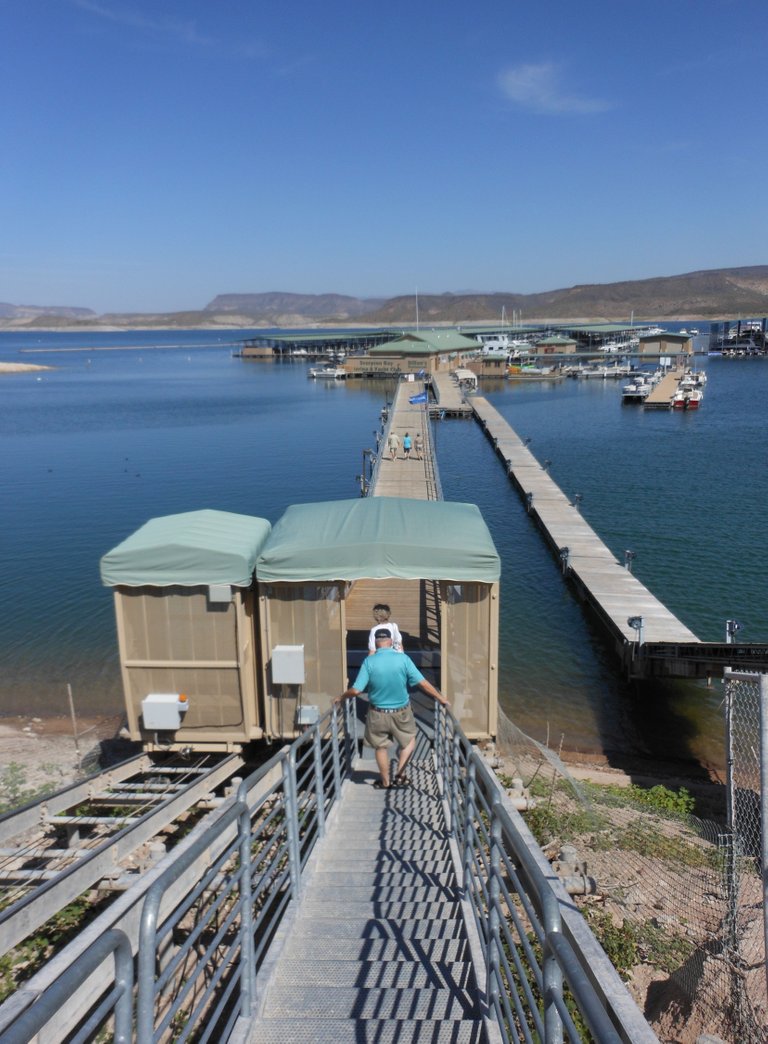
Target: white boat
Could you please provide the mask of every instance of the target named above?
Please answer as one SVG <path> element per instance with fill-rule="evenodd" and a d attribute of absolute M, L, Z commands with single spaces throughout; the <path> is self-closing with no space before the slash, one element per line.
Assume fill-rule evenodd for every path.
<path fill-rule="evenodd" d="M 346 370 L 342 367 L 327 366 L 319 368 L 310 368 L 308 372 L 309 377 L 315 379 L 340 380 L 346 378 Z"/>

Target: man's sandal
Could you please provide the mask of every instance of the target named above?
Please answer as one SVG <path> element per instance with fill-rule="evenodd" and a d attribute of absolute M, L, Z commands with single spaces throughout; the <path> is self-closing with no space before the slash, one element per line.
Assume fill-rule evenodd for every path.
<path fill-rule="evenodd" d="M 390 784 L 384 784 L 380 779 L 373 782 L 373 788 L 379 790 L 390 789 Z"/>
<path fill-rule="evenodd" d="M 410 781 L 407 776 L 403 773 L 402 773 L 395 776 L 394 783 L 395 787 L 407 787 L 410 785 Z"/>

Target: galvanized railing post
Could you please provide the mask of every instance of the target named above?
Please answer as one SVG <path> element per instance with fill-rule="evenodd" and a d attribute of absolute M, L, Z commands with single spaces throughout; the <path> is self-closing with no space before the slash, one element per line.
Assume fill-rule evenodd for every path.
<path fill-rule="evenodd" d="M 498 1019 L 500 1012 L 500 992 L 501 988 L 500 957 L 501 952 L 500 905 L 500 885 L 501 863 L 500 853 L 501 823 L 496 813 L 498 801 L 494 801 L 491 807 L 491 829 L 489 879 L 488 885 L 489 893 L 489 921 L 486 959 L 487 973 L 487 983 L 486 988 L 489 1006 Z"/>
<path fill-rule="evenodd" d="M 314 767 L 317 825 L 317 835 L 319 839 L 325 836 L 325 791 L 323 773 L 321 741 L 319 724 L 314 724 L 313 729 L 313 755 Z"/>
<path fill-rule="evenodd" d="M 445 767 L 444 760 L 444 740 L 445 718 L 446 714 L 445 709 L 439 702 L 434 701 L 434 730 L 435 756 L 438 774 L 439 779 L 444 780 Z"/>
<path fill-rule="evenodd" d="M 301 889 L 301 867 L 299 833 L 297 788 L 296 781 L 296 759 L 295 750 L 293 745 L 289 750 L 283 762 L 283 797 L 288 846 L 289 867 L 291 883 L 291 890 L 294 900 L 299 897 Z"/>
<path fill-rule="evenodd" d="M 557 998 L 563 998 L 563 974 L 553 948 L 550 942 L 551 935 L 561 931 L 562 924 L 558 901 L 553 891 L 544 895 L 544 907 L 542 911 L 542 923 L 545 933 L 542 950 L 542 964 L 544 1011 L 545 1044 L 563 1044 L 563 1023 L 555 1002 Z"/>
<path fill-rule="evenodd" d="M 339 705 L 333 703 L 331 713 L 332 752 L 333 772 L 334 782 L 335 800 L 340 799 L 341 789 L 341 770 L 339 744 Z"/>
<path fill-rule="evenodd" d="M 458 732 L 454 731 L 453 736 L 453 753 L 451 777 L 450 783 L 451 787 L 450 808 L 450 820 L 449 829 L 451 834 L 455 836 L 458 819 L 458 789 L 460 754 L 460 739 Z"/>
<path fill-rule="evenodd" d="M 344 701 L 345 719 L 345 775 L 348 777 L 351 773 L 354 757 L 354 749 L 356 745 L 356 719 L 357 715 L 356 702 L 356 696 Z"/>
<path fill-rule="evenodd" d="M 238 822 L 241 882 L 240 887 L 241 906 L 240 929 L 240 961 L 241 965 L 240 980 L 240 1012 L 242 1017 L 249 1018 L 255 998 L 254 933 L 253 918 L 251 847 L 251 826 L 250 811 L 247 804 L 247 787 L 244 780 L 238 790 L 238 800 L 242 807 Z"/>
<path fill-rule="evenodd" d="M 476 772 L 475 764 L 472 760 L 468 766 L 465 814 L 465 833 L 463 853 L 463 880 L 462 884 L 466 892 L 471 886 L 474 841 L 475 833 L 473 824 L 475 812 L 475 794 Z"/>

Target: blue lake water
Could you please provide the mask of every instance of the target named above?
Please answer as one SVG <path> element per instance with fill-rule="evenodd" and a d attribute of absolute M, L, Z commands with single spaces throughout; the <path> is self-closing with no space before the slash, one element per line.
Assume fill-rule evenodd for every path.
<path fill-rule="evenodd" d="M 231 356 L 244 332 L 204 332 L 122 334 L 0 334 L 0 359 L 44 363 L 54 371 L 0 377 L 0 655 L 0 706 L 5 714 L 66 712 L 66 684 L 71 682 L 79 711 L 119 712 L 121 695 L 111 596 L 99 581 L 99 557 L 150 517 L 206 507 L 258 515 L 275 521 L 291 502 L 357 497 L 363 450 L 372 446 L 380 409 L 393 387 L 381 382 L 312 382 L 304 365 L 247 362 Z M 567 381 L 556 384 L 485 383 L 482 390 L 530 446 L 568 495 L 582 494 L 582 512 L 621 561 L 626 548 L 635 551 L 634 573 L 702 639 L 722 639 L 727 617 L 740 620 L 742 640 L 768 641 L 768 562 L 765 554 L 768 453 L 763 395 L 768 378 L 768 360 L 704 359 L 710 378 L 701 410 L 694 414 L 650 411 L 620 405 L 620 382 Z M 720 687 L 689 683 L 631 687 L 566 584 L 478 426 L 472 421 L 437 421 L 434 431 L 444 496 L 479 504 L 503 558 L 500 698 L 507 713 L 528 732 L 575 749 L 687 754 L 718 762 L 721 745 Z M 89 348 L 85 351 L 28 353 L 51 348 Z"/>

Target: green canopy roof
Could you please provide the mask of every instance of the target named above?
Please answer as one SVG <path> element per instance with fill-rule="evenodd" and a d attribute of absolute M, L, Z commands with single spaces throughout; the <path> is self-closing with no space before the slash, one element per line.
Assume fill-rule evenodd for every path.
<path fill-rule="evenodd" d="M 102 582 L 108 586 L 207 586 L 221 584 L 247 588 L 251 583 L 256 559 L 270 532 L 270 523 L 264 519 L 214 510 L 200 510 L 152 519 L 103 557 L 100 564 Z"/>
<path fill-rule="evenodd" d="M 478 508 L 474 504 L 381 497 L 367 498 L 291 506 L 274 527 L 256 563 L 256 576 L 259 581 L 294 582 L 394 578 L 411 579 L 441 579 L 457 581 L 496 582 L 500 575 L 500 561 L 490 534 Z"/>
<path fill-rule="evenodd" d="M 406 333 L 395 339 L 372 347 L 368 351 L 368 355 L 408 355 L 412 356 L 423 355 L 428 356 L 445 352 L 455 352 L 478 351 L 480 346 L 474 338 L 470 338 L 451 329 L 433 330 L 422 333 Z"/>

